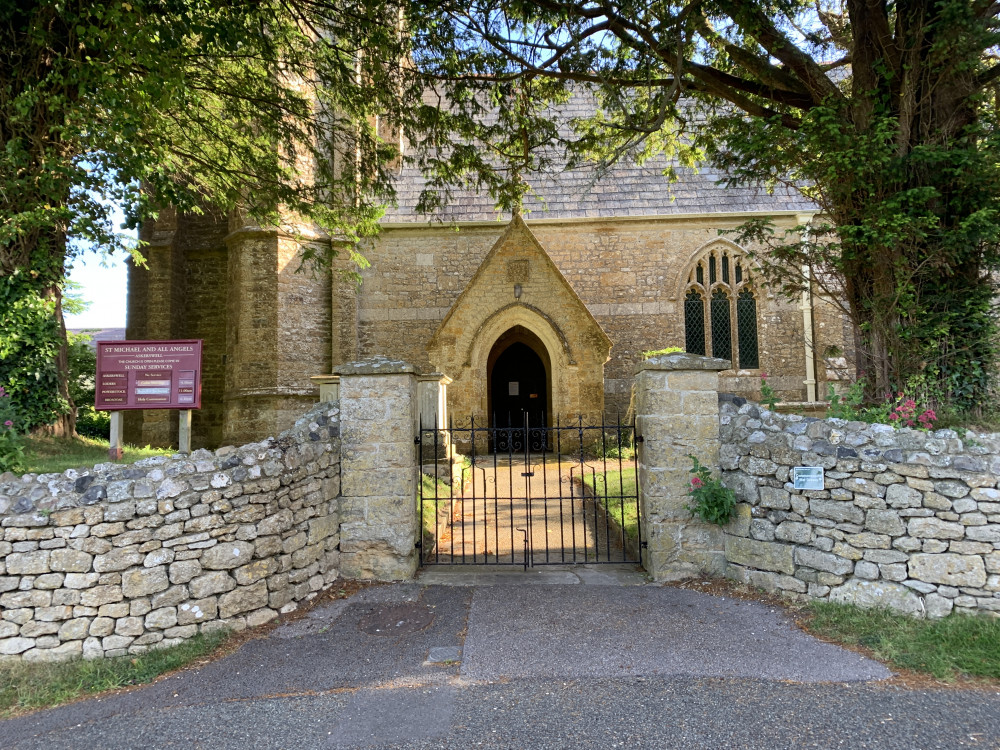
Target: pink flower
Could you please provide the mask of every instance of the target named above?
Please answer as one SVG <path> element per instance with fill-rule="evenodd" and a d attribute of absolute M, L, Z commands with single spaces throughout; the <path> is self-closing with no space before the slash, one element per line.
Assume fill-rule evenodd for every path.
<path fill-rule="evenodd" d="M 691 484 L 693 488 L 700 488 L 703 484 L 703 480 L 699 477 L 696 476 L 691 478 Z"/>
<path fill-rule="evenodd" d="M 14 425 L 13 424 L 12 420 L 6 420 L 3 424 L 7 427 L 11 427 Z"/>
<path fill-rule="evenodd" d="M 894 412 L 895 413 L 890 414 L 888 418 L 891 420 L 896 420 L 900 419 L 898 414 Z"/>

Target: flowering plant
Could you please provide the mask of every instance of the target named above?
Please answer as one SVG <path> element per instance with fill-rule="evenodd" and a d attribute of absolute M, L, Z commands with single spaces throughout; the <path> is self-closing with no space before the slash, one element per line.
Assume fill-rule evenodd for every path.
<path fill-rule="evenodd" d="M 729 522 L 736 507 L 735 493 L 730 489 L 722 485 L 720 480 L 712 477 L 708 468 L 700 463 L 697 457 L 689 455 L 694 464 L 689 471 L 692 475 L 688 492 L 693 501 L 683 506 L 694 516 L 699 517 L 703 522 L 723 525 Z"/>
<path fill-rule="evenodd" d="M 23 447 L 19 436 L 15 428 L 15 415 L 9 394 L 5 391 L 4 387 L 0 385 L 0 473 L 15 470 L 20 467 L 23 457 Z"/>
<path fill-rule="evenodd" d="M 899 392 L 896 396 L 895 402 L 891 407 L 888 416 L 889 422 L 895 426 L 902 426 L 915 427 L 919 429 L 931 429 L 937 417 L 934 409 L 918 407 L 916 399 L 905 396 L 903 392 Z M 886 394 L 887 401 L 891 399 L 891 394 Z"/>

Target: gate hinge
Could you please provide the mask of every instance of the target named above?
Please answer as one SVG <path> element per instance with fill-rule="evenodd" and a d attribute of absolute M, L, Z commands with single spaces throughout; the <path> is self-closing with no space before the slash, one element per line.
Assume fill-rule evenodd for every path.
<path fill-rule="evenodd" d="M 421 549 L 422 547 L 422 541 L 419 541 L 419 540 L 415 542 L 415 548 L 417 549 Z"/>
<path fill-rule="evenodd" d="M 637 443 L 642 443 L 644 442 L 644 438 L 641 434 L 635 437 L 636 444 Z"/>
<path fill-rule="evenodd" d="M 640 543 L 640 547 L 644 549 L 648 549 L 648 541 L 641 541 Z"/>
<path fill-rule="evenodd" d="M 420 445 L 421 443 L 421 438 L 418 434 L 414 439 L 414 444 L 416 445 Z"/>

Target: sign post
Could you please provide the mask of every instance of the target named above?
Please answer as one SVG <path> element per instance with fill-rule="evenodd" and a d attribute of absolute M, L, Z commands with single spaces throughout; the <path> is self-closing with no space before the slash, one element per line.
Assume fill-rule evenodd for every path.
<path fill-rule="evenodd" d="M 191 453 L 191 411 L 200 408 L 202 340 L 179 340 L 175 341 L 116 341 L 98 342 L 95 405 L 95 409 L 111 411 L 111 429 L 109 455 L 112 460 L 120 460 L 122 455 L 122 411 L 141 409 L 180 409 L 179 450 L 183 453 Z"/>

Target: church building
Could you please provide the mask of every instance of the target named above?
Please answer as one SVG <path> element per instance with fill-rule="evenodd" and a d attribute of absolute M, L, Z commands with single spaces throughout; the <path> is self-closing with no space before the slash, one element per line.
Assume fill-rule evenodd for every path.
<path fill-rule="evenodd" d="M 448 376 L 447 411 L 456 423 L 503 424 L 527 414 L 532 424 L 613 418 L 627 410 L 633 373 L 644 352 L 671 346 L 732 361 L 732 368 L 720 374 L 722 390 L 758 399 L 763 376 L 783 401 L 811 402 L 826 395 L 829 382 L 846 378 L 852 328 L 840 309 L 815 291 L 790 301 L 765 287 L 746 248 L 734 243 L 725 233 L 751 218 L 769 217 L 779 231 L 807 222 L 817 209 L 793 191 L 722 187 L 712 169 L 679 170 L 679 181 L 667 182 L 658 163 L 618 165 L 599 179 L 582 169 L 537 178 L 532 187 L 541 200 L 526 202 L 523 216 L 500 216 L 487 196 L 461 191 L 441 214 L 429 218 L 414 211 L 423 183 L 416 169 L 402 168 L 397 182 L 398 206 L 387 211 L 380 236 L 361 251 L 370 261 L 359 285 L 343 275 L 349 261 L 321 273 L 300 266 L 301 238 L 211 215 L 194 216 L 165 212 L 142 228 L 148 268 L 130 267 L 127 339 L 204 339 L 202 409 L 193 415 L 193 447 L 211 447 L 260 439 L 289 427 L 319 396 L 319 383 L 341 363 L 377 356 L 405 360 L 424 372 Z M 139 444 L 176 445 L 176 412 L 146 411 L 127 415 L 125 440 Z"/>

